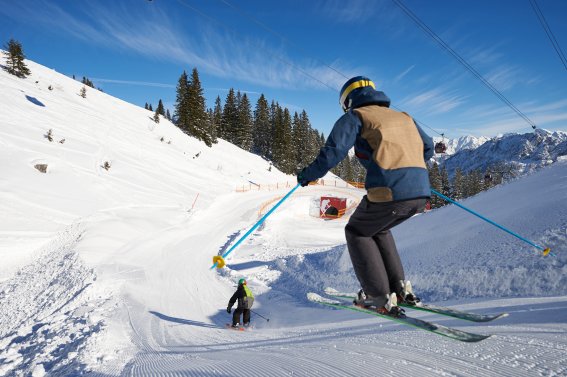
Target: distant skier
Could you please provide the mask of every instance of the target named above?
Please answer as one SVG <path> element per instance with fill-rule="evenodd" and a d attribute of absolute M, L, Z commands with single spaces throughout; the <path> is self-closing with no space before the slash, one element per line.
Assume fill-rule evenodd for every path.
<path fill-rule="evenodd" d="M 238 327 L 239 323 L 243 324 L 244 327 L 248 327 L 250 323 L 250 310 L 253 304 L 254 300 L 253 294 L 247 285 L 246 280 L 242 278 L 238 283 L 238 288 L 229 301 L 227 308 L 227 313 L 231 314 L 231 310 L 235 302 L 238 300 L 237 307 L 233 314 L 232 325 L 233 329 L 234 328 Z M 243 322 L 240 322 L 240 315 L 243 314 Z"/>
<path fill-rule="evenodd" d="M 390 99 L 382 92 L 376 90 L 373 82 L 366 77 L 358 76 L 347 81 L 341 89 L 339 100 L 345 114 L 338 119 L 319 154 L 313 162 L 298 174 L 297 181 L 303 186 L 322 177 L 346 157 L 350 149 L 354 147 L 356 155 L 367 171 L 365 186 L 367 192 L 345 227 L 347 245 L 355 273 L 362 287 L 354 304 L 366 307 L 373 307 L 379 312 L 395 316 L 403 315 L 403 309 L 397 306 L 398 299 L 415 305 L 420 300 L 413 294 L 410 282 L 405 280 L 404 270 L 390 229 L 417 213 L 424 211 L 426 199 L 430 197 L 430 183 L 425 162 L 433 156 L 433 141 L 421 129 L 408 114 L 389 109 Z"/>

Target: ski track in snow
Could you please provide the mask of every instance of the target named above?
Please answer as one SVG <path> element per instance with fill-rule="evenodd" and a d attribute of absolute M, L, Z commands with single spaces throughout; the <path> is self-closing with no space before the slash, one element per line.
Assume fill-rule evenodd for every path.
<path fill-rule="evenodd" d="M 15 371 L 23 375 L 31 373 L 38 367 L 49 369 L 60 375 L 69 374 L 84 367 L 84 363 L 77 356 L 87 345 L 89 339 L 104 328 L 101 316 L 109 297 L 97 296 L 92 287 L 95 277 L 93 271 L 84 267 L 74 249 L 81 236 L 80 226 L 76 225 L 66 230 L 44 248 L 37 260 L 19 271 L 14 278 L 0 285 L 0 301 L 3 307 L 0 316 L 0 371 L 8 375 Z"/>

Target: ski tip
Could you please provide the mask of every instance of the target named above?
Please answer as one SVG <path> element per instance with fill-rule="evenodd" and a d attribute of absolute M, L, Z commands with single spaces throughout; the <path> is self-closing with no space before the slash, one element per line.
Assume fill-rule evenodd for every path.
<path fill-rule="evenodd" d="M 335 289 L 330 287 L 328 287 L 324 289 L 324 292 L 329 295 L 334 295 L 340 292 Z"/>
<path fill-rule="evenodd" d="M 318 294 L 312 292 L 308 292 L 307 295 L 308 300 L 313 301 L 320 301 L 324 299 L 323 297 Z"/>
<path fill-rule="evenodd" d="M 506 317 L 510 316 L 509 315 L 509 313 L 501 313 L 497 315 L 494 318 L 494 319 L 498 319 Z"/>
<path fill-rule="evenodd" d="M 323 297 L 316 293 L 310 292 L 308 293 L 307 294 L 307 299 L 310 301 L 328 304 L 340 304 L 341 302 L 339 301 L 330 299 Z"/>
<path fill-rule="evenodd" d="M 476 336 L 468 339 L 463 341 L 470 343 L 474 343 L 479 342 L 485 340 L 494 336 L 494 335 L 491 334 L 487 335 L 483 335 L 475 334 Z"/>

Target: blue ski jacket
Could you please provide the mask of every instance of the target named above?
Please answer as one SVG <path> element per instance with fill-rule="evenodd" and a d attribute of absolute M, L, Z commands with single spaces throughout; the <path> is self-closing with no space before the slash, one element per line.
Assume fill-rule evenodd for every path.
<path fill-rule="evenodd" d="M 387 202 L 430 197 L 430 186 L 428 172 L 425 162 L 433 156 L 433 141 L 407 113 L 395 111 L 389 108 L 390 100 L 385 94 L 370 87 L 366 87 L 354 92 L 351 109 L 338 119 L 319 154 L 313 162 L 302 171 L 302 178 L 311 181 L 319 179 L 346 157 L 350 149 L 354 147 L 355 154 L 367 171 L 365 183 L 368 199 L 372 202 Z"/>

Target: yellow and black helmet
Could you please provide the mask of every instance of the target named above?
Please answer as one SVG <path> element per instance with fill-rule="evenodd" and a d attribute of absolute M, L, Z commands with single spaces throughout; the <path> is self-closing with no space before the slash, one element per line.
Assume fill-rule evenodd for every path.
<path fill-rule="evenodd" d="M 368 78 L 364 76 L 357 76 L 350 79 L 345 83 L 341 89 L 339 97 L 339 102 L 343 110 L 346 112 L 349 110 L 352 104 L 352 101 L 349 97 L 352 92 L 357 89 L 367 87 L 371 87 L 372 89 L 376 89 L 375 84 Z"/>

